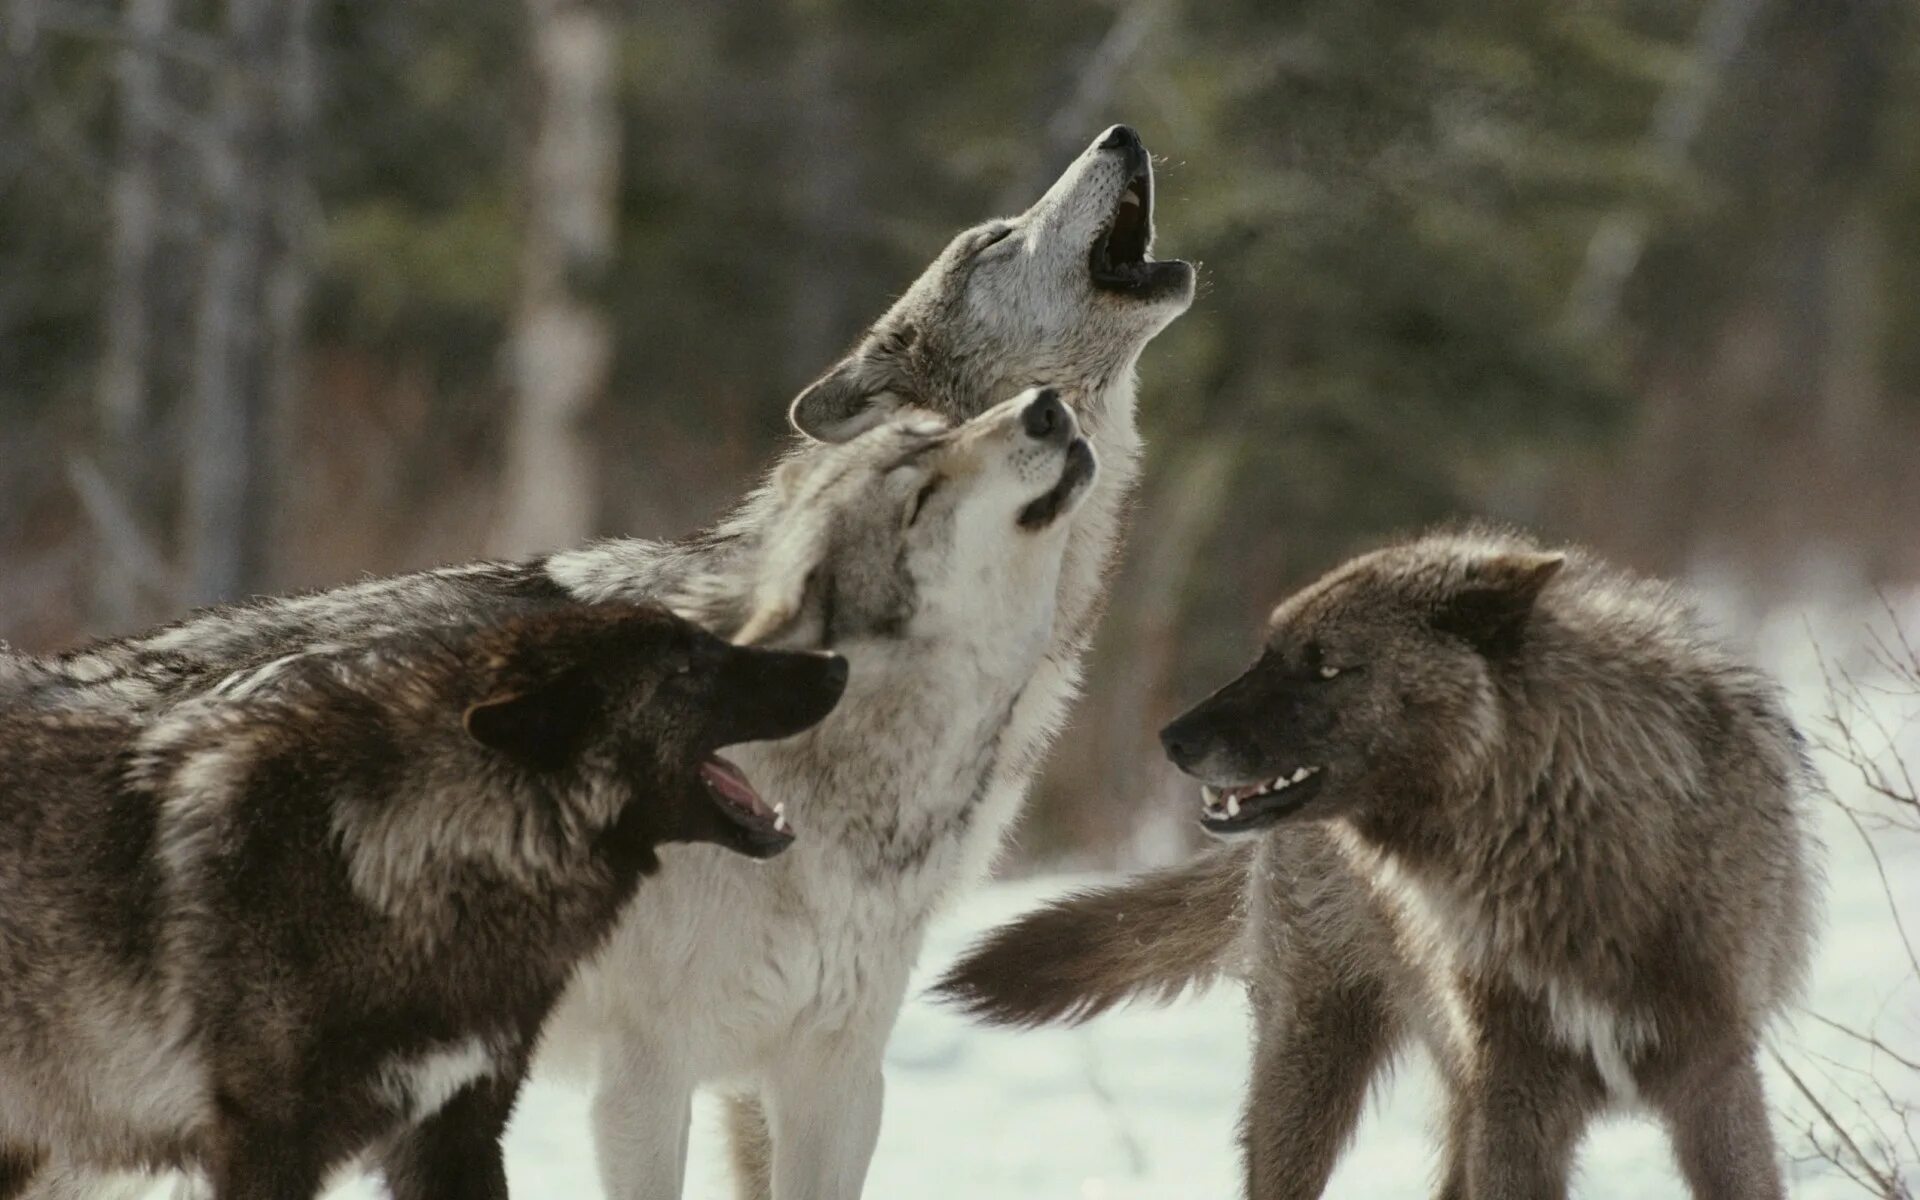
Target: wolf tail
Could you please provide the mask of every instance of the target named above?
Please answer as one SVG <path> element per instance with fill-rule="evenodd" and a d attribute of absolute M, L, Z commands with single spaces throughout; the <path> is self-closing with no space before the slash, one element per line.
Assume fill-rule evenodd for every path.
<path fill-rule="evenodd" d="M 935 995 L 987 1023 L 1031 1028 L 1053 1023 L 1079 1024 L 1127 1000 L 1142 997 L 1168 1002 L 1188 987 L 1209 982 L 1234 964 L 1234 951 L 1243 927 L 1246 886 L 1253 846 L 1243 845 L 1212 851 L 1183 866 L 1144 874 L 1123 884 L 1083 891 L 1046 905 L 990 933 L 967 952 L 934 987 Z"/>

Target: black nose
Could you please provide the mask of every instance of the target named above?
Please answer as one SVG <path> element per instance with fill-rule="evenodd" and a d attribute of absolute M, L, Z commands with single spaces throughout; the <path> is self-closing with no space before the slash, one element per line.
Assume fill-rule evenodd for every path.
<path fill-rule="evenodd" d="M 1110 128 L 1098 144 L 1098 148 L 1104 150 L 1114 150 L 1141 147 L 1142 143 L 1138 133 L 1128 125 L 1119 124 Z"/>
<path fill-rule="evenodd" d="M 1021 415 L 1023 428 L 1030 437 L 1043 441 L 1058 441 L 1067 436 L 1070 424 L 1068 413 L 1055 388 L 1045 388 L 1026 406 Z"/>
<path fill-rule="evenodd" d="M 1175 721 L 1162 729 L 1159 736 L 1166 757 L 1173 763 L 1184 770 L 1193 767 L 1203 755 L 1201 740 L 1189 730 L 1183 728 L 1183 721 Z"/>
<path fill-rule="evenodd" d="M 850 669 L 848 661 L 844 656 L 832 655 L 826 669 L 825 681 L 830 690 L 842 693 L 850 675 Z"/>

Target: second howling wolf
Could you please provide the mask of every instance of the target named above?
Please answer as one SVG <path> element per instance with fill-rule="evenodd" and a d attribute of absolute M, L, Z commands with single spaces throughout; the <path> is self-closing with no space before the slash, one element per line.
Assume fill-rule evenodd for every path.
<path fill-rule="evenodd" d="M 1799 739 L 1768 679 L 1721 651 L 1671 589 L 1505 533 L 1478 530 L 1428 537 L 1356 559 L 1277 607 L 1256 665 L 1162 733 L 1170 758 L 1208 786 L 1202 822 L 1220 835 L 1265 835 L 1128 884 L 1070 897 L 995 932 L 951 971 L 941 987 L 985 1019 L 1018 1025 L 1084 1019 L 1136 994 L 1168 996 L 1218 972 L 1246 976 L 1258 1040 L 1242 1129 L 1250 1200 L 1318 1197 L 1357 1122 L 1369 1083 L 1407 1040 L 1424 1041 L 1441 1066 L 1449 1101 L 1443 1200 L 1544 1200 L 1565 1194 L 1573 1151 L 1589 1119 L 1606 1108 L 1643 1103 L 1666 1121 L 1683 1174 L 1702 1200 L 1757 1200 L 1782 1194 L 1755 1057 L 1762 1027 L 1795 990 L 1810 947 L 1811 873 L 1800 798 L 1809 784 Z"/>

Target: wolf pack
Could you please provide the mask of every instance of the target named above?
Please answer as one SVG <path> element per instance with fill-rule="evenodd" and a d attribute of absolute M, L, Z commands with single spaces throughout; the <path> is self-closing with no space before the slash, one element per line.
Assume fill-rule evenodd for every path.
<path fill-rule="evenodd" d="M 792 401 L 790 446 L 724 519 L 679 541 L 609 540 L 516 562 L 480 562 L 199 611 L 167 626 L 46 656 L 0 655 L 0 1199 L 72 1200 L 171 1173 L 216 1200 L 311 1200 L 348 1172 L 375 1173 L 395 1200 L 498 1200 L 508 1195 L 501 1139 L 530 1072 L 588 1087 L 597 1172 L 615 1200 L 670 1200 L 681 1195 L 695 1090 L 721 1094 L 737 1194 L 747 1200 L 849 1200 L 860 1195 L 882 1122 L 884 1049 L 934 917 L 987 874 L 1077 690 L 1139 469 L 1136 360 L 1195 295 L 1190 264 L 1153 258 L 1153 163 L 1137 133 L 1118 125 L 1100 135 L 1026 213 L 962 231 L 844 358 Z M 1813 938 L 1813 774 L 1774 684 L 1718 641 L 1681 591 L 1507 528 L 1464 524 L 1399 541 L 1338 566 L 1273 609 L 1256 663 L 1163 729 L 1164 753 L 1199 785 L 1191 814 L 1214 838 L 1191 862 L 1057 900 L 983 937 L 936 984 L 939 995 L 982 1020 L 1016 1027 L 1070 1022 L 1222 977 L 1246 987 L 1255 1041 L 1239 1136 L 1251 1200 L 1320 1196 L 1352 1135 L 1372 1083 L 1411 1045 L 1430 1053 L 1442 1081 L 1440 1198 L 1534 1200 L 1565 1195 L 1582 1130 L 1610 1109 L 1655 1115 L 1694 1196 L 1722 1200 L 1784 1195 L 1757 1058 L 1768 1024 L 1800 986 Z"/>

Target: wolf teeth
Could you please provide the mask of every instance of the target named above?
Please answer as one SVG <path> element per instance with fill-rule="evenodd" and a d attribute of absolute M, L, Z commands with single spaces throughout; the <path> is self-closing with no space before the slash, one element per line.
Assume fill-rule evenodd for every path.
<path fill-rule="evenodd" d="M 1283 774 L 1257 786 L 1227 791 L 1210 786 L 1203 787 L 1203 807 L 1207 816 L 1217 819 L 1232 819 L 1239 815 L 1243 801 L 1282 791 L 1319 773 L 1321 767 L 1298 767 L 1289 775 Z"/>
<path fill-rule="evenodd" d="M 774 805 L 775 826 L 776 832 L 787 833 L 792 832 L 792 827 L 785 816 L 785 803 L 782 801 Z"/>

